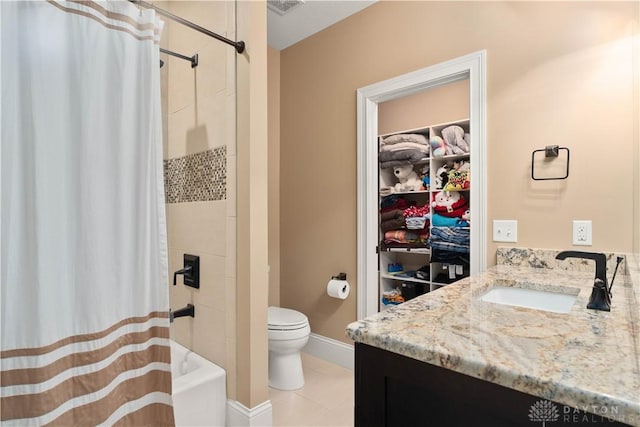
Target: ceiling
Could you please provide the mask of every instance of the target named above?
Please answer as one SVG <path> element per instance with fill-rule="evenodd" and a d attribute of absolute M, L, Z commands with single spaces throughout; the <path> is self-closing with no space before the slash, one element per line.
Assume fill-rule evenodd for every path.
<path fill-rule="evenodd" d="M 352 15 L 373 4 L 377 0 L 306 0 L 301 4 L 291 7 L 284 15 L 280 15 L 268 8 L 267 15 L 268 45 L 280 51 Z"/>

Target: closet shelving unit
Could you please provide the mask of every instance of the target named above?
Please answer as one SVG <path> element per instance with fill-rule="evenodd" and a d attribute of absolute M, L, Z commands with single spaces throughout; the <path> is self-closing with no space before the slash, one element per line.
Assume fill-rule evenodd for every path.
<path fill-rule="evenodd" d="M 468 276 L 470 272 L 468 264 L 463 266 L 439 262 L 431 261 L 431 249 L 428 243 L 394 245 L 385 242 L 385 233 L 380 226 L 381 216 L 379 210 L 378 221 L 379 238 L 377 250 L 379 286 L 378 291 L 379 311 L 383 310 L 393 305 L 383 303 L 383 292 L 395 289 L 401 290 L 406 300 L 425 293 L 430 292 Z M 429 170 L 429 186 L 418 191 L 394 192 L 392 193 L 418 206 L 428 205 L 430 214 L 434 213 L 432 202 L 438 192 L 446 190 L 437 187 L 437 171 L 444 165 L 463 160 L 470 164 L 471 153 L 449 155 L 433 157 L 430 149 L 428 156 L 414 165 L 414 170 L 420 175 L 426 165 Z M 378 136 L 379 150 L 385 137 L 400 134 L 423 134 L 428 140 L 433 134 L 442 137 L 442 130 L 450 126 L 460 126 L 466 134 L 471 132 L 469 118 L 445 123 L 389 133 Z M 379 168 L 379 188 L 392 187 L 398 182 L 391 169 Z M 473 189 L 472 171 L 470 171 L 470 185 L 468 189 L 458 190 L 469 203 Z M 389 265 L 400 263 L 403 267 L 401 272 L 389 272 Z M 424 278 L 418 278 L 413 275 L 421 268 L 428 272 Z M 379 195 L 379 206 L 386 196 Z M 430 221 L 429 236 L 434 227 Z M 469 220 L 469 228 L 473 224 Z"/>

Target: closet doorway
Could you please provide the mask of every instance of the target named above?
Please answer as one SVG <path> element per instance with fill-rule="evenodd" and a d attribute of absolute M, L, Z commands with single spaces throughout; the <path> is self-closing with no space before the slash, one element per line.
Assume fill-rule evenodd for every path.
<path fill-rule="evenodd" d="M 417 94 L 423 91 L 436 88 L 464 80 L 468 80 L 469 90 L 469 121 L 471 129 L 471 165 L 473 188 L 470 201 L 473 223 L 470 246 L 471 250 L 470 269 L 472 274 L 481 273 L 486 267 L 486 51 L 480 51 L 361 88 L 357 90 L 358 174 L 358 242 L 357 267 L 358 271 L 357 292 L 357 318 L 361 319 L 379 311 L 378 278 L 379 273 L 377 247 L 379 243 L 378 226 L 379 197 L 378 192 L 378 166 L 379 104 Z"/>

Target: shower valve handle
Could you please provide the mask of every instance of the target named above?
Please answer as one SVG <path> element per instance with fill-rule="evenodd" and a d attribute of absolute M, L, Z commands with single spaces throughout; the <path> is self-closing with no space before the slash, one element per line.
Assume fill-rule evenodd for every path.
<path fill-rule="evenodd" d="M 182 274 L 184 274 L 186 278 L 191 276 L 192 266 L 188 266 L 184 268 L 174 272 L 173 279 L 173 286 L 176 286 L 176 283 L 177 275 Z"/>

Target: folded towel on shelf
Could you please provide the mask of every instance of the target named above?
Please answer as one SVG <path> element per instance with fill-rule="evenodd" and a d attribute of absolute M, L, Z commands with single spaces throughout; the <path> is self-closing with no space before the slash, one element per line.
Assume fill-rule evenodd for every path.
<path fill-rule="evenodd" d="M 382 139 L 382 145 L 389 145 L 406 142 L 411 142 L 426 145 L 430 145 L 425 135 L 419 134 L 395 134 Z"/>

